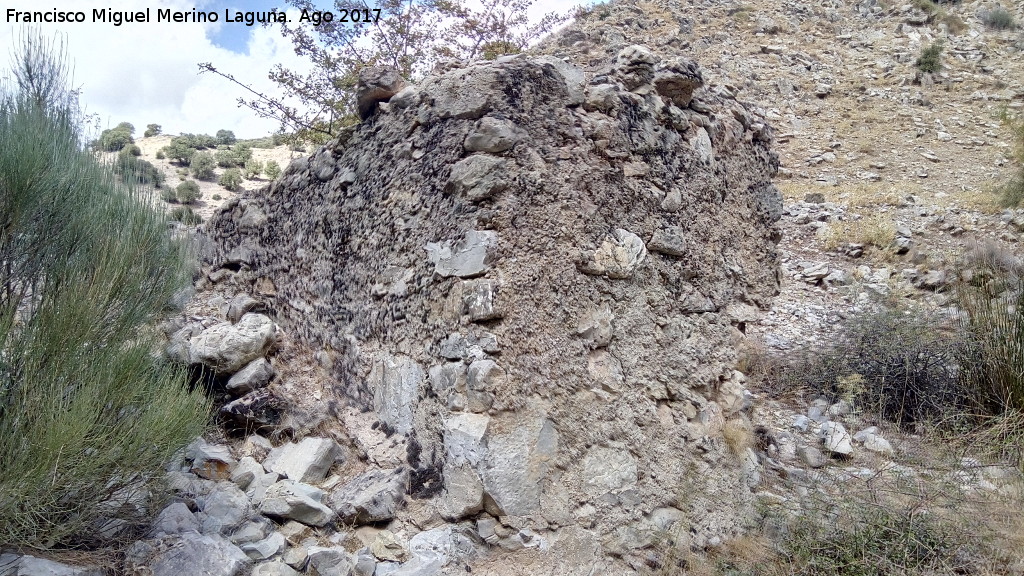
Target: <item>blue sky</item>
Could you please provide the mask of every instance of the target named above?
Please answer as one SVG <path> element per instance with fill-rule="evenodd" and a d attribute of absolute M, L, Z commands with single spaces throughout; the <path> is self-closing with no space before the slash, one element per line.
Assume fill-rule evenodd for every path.
<path fill-rule="evenodd" d="M 247 45 L 252 33 L 251 27 L 233 25 L 231 26 L 224 26 L 210 35 L 214 45 L 242 54 L 248 53 Z M 279 10 L 285 8 L 284 3 L 273 0 L 251 0 L 243 3 L 237 2 L 230 3 L 224 2 L 215 2 L 210 6 L 221 14 L 226 9 L 244 11 L 252 11 L 256 12 L 272 10 L 276 8 Z"/>

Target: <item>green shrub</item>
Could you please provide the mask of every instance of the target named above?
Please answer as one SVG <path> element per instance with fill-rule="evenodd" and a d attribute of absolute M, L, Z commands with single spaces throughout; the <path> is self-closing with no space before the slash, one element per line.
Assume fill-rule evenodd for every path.
<path fill-rule="evenodd" d="M 166 154 L 165 153 L 162 149 L 157 151 L 155 156 L 157 160 L 162 160 L 166 158 Z"/>
<path fill-rule="evenodd" d="M 263 172 L 263 164 L 257 160 L 250 159 L 244 166 L 244 178 L 251 180 L 256 179 Z"/>
<path fill-rule="evenodd" d="M 121 149 L 119 153 L 122 155 L 128 155 L 137 157 L 141 156 L 142 152 L 138 145 L 134 144 L 129 144 Z"/>
<path fill-rule="evenodd" d="M 233 131 L 223 129 L 216 131 L 216 138 L 217 144 L 224 145 L 230 145 L 234 144 L 237 140 Z"/>
<path fill-rule="evenodd" d="M 161 190 L 161 199 L 169 203 L 178 203 L 176 188 L 166 187 Z"/>
<path fill-rule="evenodd" d="M 110 152 L 118 151 L 130 144 L 134 143 L 132 133 L 122 126 L 124 125 L 120 125 L 113 129 L 104 130 L 96 144 L 97 149 Z"/>
<path fill-rule="evenodd" d="M 219 150 L 213 154 L 218 166 L 225 168 L 230 168 L 239 166 L 238 160 L 234 152 L 225 148 L 224 150 Z"/>
<path fill-rule="evenodd" d="M 269 160 L 266 164 L 264 171 L 268 178 L 272 180 L 276 180 L 280 176 L 282 171 L 280 166 L 277 162 L 273 160 Z"/>
<path fill-rule="evenodd" d="M 164 147 L 162 151 L 171 161 L 176 162 L 181 165 L 187 165 L 191 160 L 192 156 L 196 153 L 196 149 L 189 144 L 188 140 L 182 137 L 175 137 L 170 144 Z"/>
<path fill-rule="evenodd" d="M 215 201 L 219 201 L 223 199 L 222 198 L 219 194 L 213 194 L 211 198 Z"/>
<path fill-rule="evenodd" d="M 923 48 L 915 64 L 920 71 L 927 73 L 936 73 L 942 70 L 941 56 L 943 49 L 943 45 L 940 40 L 933 43 Z"/>
<path fill-rule="evenodd" d="M 175 192 L 177 201 L 183 204 L 190 204 L 201 198 L 200 188 L 196 182 L 191 180 L 187 180 L 182 182 L 176 187 Z"/>
<path fill-rule="evenodd" d="M 194 226 L 202 223 L 203 219 L 189 206 L 177 206 L 171 212 L 170 217 L 174 220 L 190 226 Z"/>
<path fill-rule="evenodd" d="M 152 137 L 158 135 L 162 133 L 162 127 L 157 124 L 148 124 L 146 129 L 144 133 L 144 137 Z"/>
<path fill-rule="evenodd" d="M 219 180 L 219 184 L 228 190 L 235 191 L 241 187 L 242 181 L 242 173 L 236 168 L 231 168 L 224 171 Z"/>
<path fill-rule="evenodd" d="M 982 12 L 981 17 L 982 21 L 986 27 L 997 30 L 1008 30 L 1016 27 L 1013 14 L 1001 6 L 994 9 Z"/>
<path fill-rule="evenodd" d="M 151 163 L 130 154 L 120 153 L 114 163 L 113 168 L 116 173 L 122 176 L 124 182 L 134 185 L 149 185 L 158 188 L 165 182 L 165 176 L 163 172 Z"/>
<path fill-rule="evenodd" d="M 205 180 L 212 180 L 215 174 L 214 171 L 217 164 L 213 155 L 204 151 L 193 154 L 189 164 L 191 173 L 196 179 Z"/>
<path fill-rule="evenodd" d="M 187 393 L 185 373 L 154 362 L 151 325 L 172 296 L 191 281 L 184 245 L 167 234 L 165 217 L 148 202 L 148 196 L 120 183 L 120 178 L 84 151 L 79 140 L 78 105 L 66 87 L 66 67 L 53 54 L 52 45 L 32 34 L 25 36 L 13 76 L 17 88 L 0 93 L 0 252 L 5 265 L 0 267 L 0 543 L 40 548 L 90 545 L 103 537 L 97 527 L 120 521 L 128 529 L 149 525 L 145 517 L 152 481 L 163 477 L 163 468 L 175 452 L 203 430 L 210 406 L 200 393 Z"/>

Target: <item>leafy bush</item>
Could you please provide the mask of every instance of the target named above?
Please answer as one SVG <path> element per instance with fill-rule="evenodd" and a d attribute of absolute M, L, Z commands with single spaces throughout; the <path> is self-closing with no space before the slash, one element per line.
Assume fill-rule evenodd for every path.
<path fill-rule="evenodd" d="M 223 129 L 217 131 L 216 138 L 217 144 L 222 145 L 230 145 L 234 144 L 237 140 L 233 131 Z"/>
<path fill-rule="evenodd" d="M 247 179 L 252 180 L 260 176 L 263 170 L 263 164 L 255 160 L 251 159 L 244 164 L 244 177 Z"/>
<path fill-rule="evenodd" d="M 191 180 L 186 180 L 178 185 L 175 190 L 176 198 L 177 201 L 183 204 L 190 204 L 201 198 L 200 188 L 196 182 Z"/>
<path fill-rule="evenodd" d="M 146 129 L 144 133 L 144 137 L 152 137 L 158 135 L 162 133 L 162 127 L 157 124 L 148 124 Z"/>
<path fill-rule="evenodd" d="M 130 144 L 134 143 L 132 135 L 134 129 L 129 130 L 130 124 L 123 123 L 112 129 L 104 130 L 101 135 L 96 144 L 97 149 L 110 152 L 118 151 Z"/>
<path fill-rule="evenodd" d="M 280 166 L 277 162 L 273 160 L 269 160 L 266 164 L 264 171 L 268 178 L 272 180 L 276 180 L 280 176 L 282 171 Z"/>
<path fill-rule="evenodd" d="M 155 155 L 156 159 L 162 160 L 166 158 L 166 154 L 165 153 L 162 149 L 157 151 Z"/>
<path fill-rule="evenodd" d="M 141 155 L 141 150 L 138 145 L 134 144 L 129 144 L 121 149 L 120 154 L 123 155 L 129 155 L 137 157 Z"/>
<path fill-rule="evenodd" d="M 210 406 L 200 393 L 187 393 L 184 372 L 154 362 L 149 327 L 175 292 L 190 282 L 184 245 L 167 234 L 165 216 L 83 149 L 78 138 L 78 104 L 66 87 L 66 68 L 49 43 L 30 34 L 24 37 L 14 73 L 17 89 L 0 94 L 0 258 L 6 264 L 0 267 L 0 542 L 39 548 L 88 545 L 103 537 L 98 527 L 121 521 L 127 529 L 149 524 L 144 516 L 151 482 L 162 477 L 165 462 L 204 427 Z"/>
<path fill-rule="evenodd" d="M 241 187 L 242 181 L 242 173 L 236 168 L 230 168 L 222 174 L 219 180 L 219 184 L 228 190 L 235 191 Z"/>
<path fill-rule="evenodd" d="M 994 9 L 982 12 L 981 18 L 986 27 L 997 30 L 1008 30 L 1016 27 L 1013 14 L 1001 6 Z"/>
<path fill-rule="evenodd" d="M 943 44 L 939 41 L 937 41 L 923 48 L 915 64 L 920 71 L 927 73 L 936 73 L 942 70 L 941 56 L 943 49 Z"/>
<path fill-rule="evenodd" d="M 194 226 L 202 223 L 203 219 L 189 206 L 178 206 L 173 209 L 170 215 L 171 219 L 190 226 Z"/>
<path fill-rule="evenodd" d="M 238 160 L 234 152 L 228 149 L 223 149 L 214 153 L 214 157 L 218 166 L 225 168 L 230 168 L 238 166 Z"/>
<path fill-rule="evenodd" d="M 173 162 L 183 165 L 188 165 L 196 151 L 196 149 L 190 146 L 187 140 L 181 137 L 177 137 L 172 140 L 170 144 L 164 147 L 161 151 Z"/>
<path fill-rule="evenodd" d="M 213 155 L 208 152 L 197 152 L 192 155 L 189 165 L 191 173 L 196 179 L 205 180 L 212 180 L 214 176 L 214 171 L 217 164 Z"/>
<path fill-rule="evenodd" d="M 172 187 L 167 187 L 162 189 L 160 195 L 162 200 L 169 203 L 174 203 L 178 202 L 176 189 Z"/>
<path fill-rule="evenodd" d="M 163 172 L 151 163 L 147 161 L 130 154 L 120 153 L 114 163 L 113 168 L 116 173 L 122 176 L 124 182 L 131 184 L 149 185 L 158 188 L 165 182 L 165 176 Z"/>

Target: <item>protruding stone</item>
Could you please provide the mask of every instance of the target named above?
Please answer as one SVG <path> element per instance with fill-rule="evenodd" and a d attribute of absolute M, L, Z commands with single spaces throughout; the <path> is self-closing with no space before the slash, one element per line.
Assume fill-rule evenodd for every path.
<path fill-rule="evenodd" d="M 419 396 L 420 386 L 425 378 L 425 373 L 418 363 L 406 356 L 385 356 L 374 364 L 369 378 L 374 394 L 374 407 L 380 420 L 393 430 L 401 434 L 406 434 L 412 430 L 414 412 Z"/>
<path fill-rule="evenodd" d="M 332 548 L 314 546 L 309 548 L 308 561 L 308 572 L 322 576 L 350 576 L 354 567 L 354 563 L 349 553 L 344 548 Z"/>
<path fill-rule="evenodd" d="M 369 548 L 371 553 L 379 560 L 397 562 L 404 562 L 409 560 L 410 556 L 409 552 L 393 533 L 387 530 L 382 530 L 371 544 Z"/>
<path fill-rule="evenodd" d="M 686 231 L 680 227 L 671 226 L 655 231 L 650 242 L 646 245 L 651 252 L 656 252 L 672 256 L 683 256 L 686 252 Z"/>
<path fill-rule="evenodd" d="M 403 468 L 392 470 L 372 469 L 358 476 L 329 496 L 328 503 L 337 513 L 340 519 L 346 523 L 367 524 L 388 521 L 395 517 L 396 512 L 402 507 L 407 486 L 407 473 Z"/>
<path fill-rule="evenodd" d="M 510 120 L 488 116 L 479 120 L 475 128 L 467 137 L 464 145 L 467 151 L 474 152 L 501 153 L 514 147 L 522 138 L 520 130 Z"/>
<path fill-rule="evenodd" d="M 276 328 L 272 320 L 264 315 L 250 313 L 245 315 L 234 325 L 228 322 L 220 323 L 205 330 L 198 336 L 191 339 L 190 346 L 190 358 L 193 363 L 201 363 L 218 372 L 229 374 L 236 372 L 254 360 L 265 355 L 273 344 Z"/>
<path fill-rule="evenodd" d="M 447 277 L 455 276 L 465 278 L 478 276 L 486 272 L 489 268 L 491 252 L 498 242 L 498 234 L 492 231 L 480 231 L 472 230 L 467 232 L 462 242 L 455 246 L 448 243 L 429 243 L 426 247 L 428 258 L 435 266 L 435 273 Z"/>
<path fill-rule="evenodd" d="M 254 360 L 233 375 L 229 379 L 226 385 L 226 390 L 233 395 L 242 395 L 256 389 L 266 387 L 276 374 L 270 363 L 264 358 L 261 357 Z"/>
<path fill-rule="evenodd" d="M 635 487 L 638 477 L 638 471 L 636 459 L 632 454 L 624 450 L 597 446 L 590 449 L 582 460 L 584 487 L 588 494 L 597 497 L 609 492 Z"/>
<path fill-rule="evenodd" d="M 497 302 L 499 287 L 498 281 L 489 279 L 463 281 L 463 303 L 465 312 L 474 323 L 502 318 L 503 314 Z"/>
<path fill-rule="evenodd" d="M 324 480 L 329 470 L 342 455 L 340 447 L 334 440 L 326 438 L 306 437 L 298 443 L 289 442 L 273 449 L 264 463 L 264 467 L 268 470 L 279 474 L 289 479 L 305 483 L 318 483 Z"/>
<path fill-rule="evenodd" d="M 692 100 L 693 92 L 704 85 L 703 79 L 700 70 L 695 62 L 679 58 L 664 64 L 655 74 L 653 80 L 656 92 L 663 98 L 681 108 L 687 108 Z"/>
<path fill-rule="evenodd" d="M 840 423 L 831 421 L 823 424 L 821 428 L 821 436 L 825 447 L 830 453 L 846 456 L 852 454 L 853 450 L 850 435 Z"/>
<path fill-rule="evenodd" d="M 647 250 L 643 242 L 637 235 L 622 229 L 616 229 L 611 237 L 606 238 L 596 251 L 584 253 L 577 267 L 584 273 L 594 275 L 604 275 L 609 278 L 618 279 L 630 278 L 644 261 L 647 255 Z"/>
<path fill-rule="evenodd" d="M 259 507 L 260 513 L 273 517 L 294 520 L 310 526 L 322 526 L 334 518 L 334 512 L 323 503 L 324 493 L 315 487 L 290 480 L 282 480 L 269 487 Z"/>
<path fill-rule="evenodd" d="M 469 200 L 474 202 L 484 200 L 505 189 L 508 185 L 502 177 L 505 171 L 505 160 L 485 154 L 475 154 L 461 160 L 453 165 L 447 188 L 448 193 L 462 194 Z"/>
<path fill-rule="evenodd" d="M 356 92 L 357 108 L 360 118 L 364 120 L 373 114 L 379 102 L 385 102 L 398 93 L 405 87 L 405 83 L 398 70 L 379 66 L 371 66 L 360 69 Z"/>

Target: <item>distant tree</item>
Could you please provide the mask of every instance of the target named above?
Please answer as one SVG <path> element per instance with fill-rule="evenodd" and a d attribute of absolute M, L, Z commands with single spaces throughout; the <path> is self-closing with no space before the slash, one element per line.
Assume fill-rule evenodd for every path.
<path fill-rule="evenodd" d="M 134 127 L 128 123 L 122 123 L 112 129 L 108 129 L 103 131 L 95 145 L 96 149 L 113 152 L 118 151 L 126 146 L 135 143 L 132 135 L 134 132 Z"/>
<path fill-rule="evenodd" d="M 177 201 L 183 204 L 190 204 L 202 197 L 198 183 L 192 180 L 187 180 L 180 183 L 175 189 Z"/>
<path fill-rule="evenodd" d="M 191 146 L 186 138 L 180 136 L 172 139 L 171 143 L 162 149 L 164 153 L 172 162 L 176 162 L 181 165 L 188 165 L 196 151 L 196 149 Z"/>
<path fill-rule="evenodd" d="M 152 137 L 158 135 L 162 133 L 162 129 L 161 125 L 157 124 L 148 124 L 145 132 L 144 133 L 144 137 Z"/>
<path fill-rule="evenodd" d="M 214 171 L 216 167 L 216 162 L 212 154 L 204 151 L 194 152 L 191 158 L 189 166 L 193 177 L 200 180 L 212 180 L 214 176 Z"/>
<path fill-rule="evenodd" d="M 251 180 L 255 179 L 262 173 L 263 169 L 262 163 L 253 159 L 251 159 L 245 163 L 243 173 L 245 178 Z"/>
<path fill-rule="evenodd" d="M 216 136 L 217 143 L 223 145 L 230 145 L 234 144 L 237 140 L 233 131 L 222 129 L 217 131 Z"/>
<path fill-rule="evenodd" d="M 264 171 L 268 178 L 272 180 L 276 180 L 280 176 L 282 171 L 280 166 L 277 162 L 273 160 L 269 160 L 266 164 Z"/>
<path fill-rule="evenodd" d="M 226 189 L 228 190 L 235 191 L 241 188 L 242 180 L 242 174 L 238 168 L 231 168 L 224 171 L 220 178 L 218 183 Z"/>

